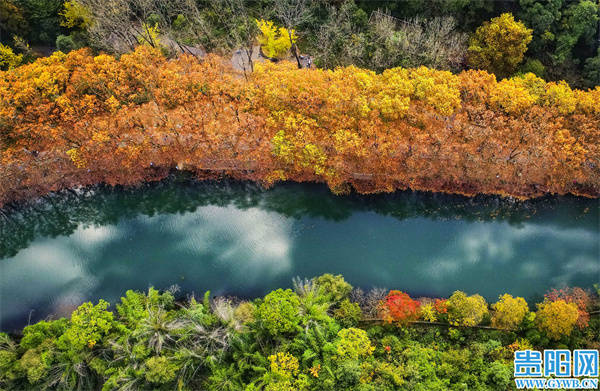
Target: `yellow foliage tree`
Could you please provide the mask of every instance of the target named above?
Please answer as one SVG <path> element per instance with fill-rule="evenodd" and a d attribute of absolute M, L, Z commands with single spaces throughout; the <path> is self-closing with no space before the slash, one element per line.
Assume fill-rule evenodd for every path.
<path fill-rule="evenodd" d="M 0 43 L 0 70 L 5 70 L 14 68 L 18 66 L 22 63 L 23 59 L 23 54 L 15 54 L 11 48 Z"/>
<path fill-rule="evenodd" d="M 538 310 L 536 314 L 536 320 L 540 329 L 545 332 L 551 339 L 559 340 L 562 336 L 566 336 L 570 335 L 578 319 L 579 315 L 577 304 L 573 303 L 567 303 L 561 299 L 554 301 L 546 301 L 538 305 Z"/>
<path fill-rule="evenodd" d="M 139 44 L 144 45 L 148 45 L 155 48 L 159 48 L 161 44 L 161 41 L 159 36 L 160 32 L 158 27 L 158 23 L 151 25 L 143 22 L 142 27 L 142 32 L 137 38 Z"/>
<path fill-rule="evenodd" d="M 492 18 L 490 22 L 486 22 L 477 29 L 469 44 L 468 55 L 469 64 L 473 67 L 487 70 L 501 77 L 505 77 L 513 73 L 518 65 L 522 62 L 527 46 L 532 39 L 532 30 L 527 28 L 522 22 L 515 20 L 512 14 L 508 13 L 504 13 L 498 17 Z"/>
<path fill-rule="evenodd" d="M 536 100 L 534 96 L 531 95 L 526 87 L 518 79 L 512 78 L 514 79 L 505 79 L 498 83 L 496 88 L 491 91 L 489 95 L 490 103 L 496 108 L 502 109 L 504 111 L 509 114 L 522 114 L 534 104 Z"/>
<path fill-rule="evenodd" d="M 494 312 L 492 318 L 492 324 L 494 327 L 512 329 L 518 326 L 523 320 L 529 311 L 527 303 L 522 297 L 514 297 L 509 294 L 505 294 L 500 297 L 499 301 L 492 306 Z"/>
<path fill-rule="evenodd" d="M 85 29 L 92 24 L 92 17 L 89 10 L 84 6 L 75 0 L 71 0 L 64 3 L 64 8 L 61 14 L 63 18 L 61 25 L 68 28 L 78 28 Z"/>
<path fill-rule="evenodd" d="M 546 92 L 544 98 L 544 105 L 555 107 L 561 115 L 568 115 L 574 112 L 577 106 L 577 100 L 573 91 L 566 82 L 562 81 L 557 83 L 552 82 L 547 84 Z"/>
<path fill-rule="evenodd" d="M 297 37 L 294 30 L 289 31 L 283 27 L 275 27 L 272 21 L 266 21 L 261 19 L 256 21 L 261 34 L 258 36 L 258 40 L 261 46 L 263 52 L 267 57 L 279 59 L 285 57 L 289 51 L 292 44 L 296 42 Z"/>
<path fill-rule="evenodd" d="M 450 324 L 458 326 L 474 326 L 480 323 L 485 315 L 488 313 L 487 303 L 483 297 L 477 294 L 468 296 L 462 291 L 455 291 L 447 301 L 448 315 L 448 319 Z"/>

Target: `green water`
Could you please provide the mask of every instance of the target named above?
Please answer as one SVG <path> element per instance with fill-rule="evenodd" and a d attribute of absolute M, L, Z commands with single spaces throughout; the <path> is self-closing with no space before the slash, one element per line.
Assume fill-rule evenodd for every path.
<path fill-rule="evenodd" d="M 209 289 L 215 294 L 257 296 L 279 287 L 290 287 L 293 276 L 310 277 L 327 272 L 343 274 L 355 287 L 384 287 L 404 290 L 415 296 L 447 296 L 457 289 L 481 294 L 491 301 L 504 292 L 538 299 L 548 288 L 569 285 L 589 287 L 600 281 L 600 217 L 598 201 L 571 197 L 551 197 L 523 203 L 491 197 L 468 199 L 463 197 L 409 192 L 372 196 L 334 196 L 322 185 L 284 184 L 267 191 L 247 183 L 196 183 L 179 178 L 134 189 L 106 188 L 66 192 L 41 199 L 35 203 L 5 208 L 0 214 L 0 329 L 10 330 L 51 315 L 64 315 L 85 300 L 106 299 L 114 303 L 128 289 L 145 289 L 150 285 L 163 289 L 178 285 L 182 296 L 191 293 L 201 294 Z"/>

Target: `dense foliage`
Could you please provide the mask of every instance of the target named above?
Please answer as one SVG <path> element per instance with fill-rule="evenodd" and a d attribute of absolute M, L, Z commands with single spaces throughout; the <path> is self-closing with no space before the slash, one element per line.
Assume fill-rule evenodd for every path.
<path fill-rule="evenodd" d="M 217 52 L 230 55 L 232 51 L 241 51 L 245 58 L 241 66 L 251 70 L 259 32 L 255 20 L 267 20 L 284 29 L 297 33 L 297 44 L 302 51 L 313 56 L 317 66 L 329 68 L 353 65 L 378 71 L 397 66 L 411 67 L 424 66 L 460 72 L 469 66 L 495 71 L 498 78 L 529 72 L 554 81 L 565 80 L 573 87 L 593 87 L 600 84 L 600 7 L 595 0 L 529 0 L 507 1 L 483 0 L 401 0 L 373 1 L 351 0 L 321 1 L 295 0 L 0 0 L 0 43 L 11 46 L 28 61 L 36 55 L 43 55 L 54 47 L 66 52 L 86 46 L 118 54 L 132 51 L 137 43 L 142 41 L 173 55 L 186 52 L 200 57 L 204 52 Z M 284 56 L 283 48 L 291 43 L 292 51 L 300 67 L 294 39 L 278 39 L 283 35 L 279 28 L 269 30 L 275 33 L 271 42 L 283 49 L 276 54 Z M 160 37 L 160 43 L 152 38 L 150 28 Z M 27 41 L 36 47 L 30 51 Z"/>
<path fill-rule="evenodd" d="M 501 77 L 511 76 L 522 61 L 527 50 L 527 46 L 532 39 L 532 30 L 527 28 L 522 22 L 516 22 L 511 14 L 503 14 L 496 18 L 493 18 L 488 24 L 487 22 L 477 29 L 471 40 L 469 47 L 469 63 L 476 68 L 484 69 Z"/>
<path fill-rule="evenodd" d="M 8 390 L 79 389 L 284 390 L 445 390 L 452 389 L 503 390 L 512 389 L 512 357 L 515 350 L 535 348 L 599 348 L 600 318 L 592 316 L 585 326 L 575 324 L 578 310 L 576 304 L 568 303 L 553 291 L 536 312 L 529 313 L 524 299 L 503 295 L 492 307 L 491 324 L 503 319 L 500 330 L 490 327 L 490 318 L 476 315 L 489 310 L 483 298 L 455 292 L 449 300 L 414 299 L 399 291 L 390 291 L 387 296 L 353 289 L 341 276 L 325 275 L 311 280 L 296 280 L 295 291 L 278 289 L 259 299 L 248 301 L 205 295 L 201 302 L 192 297 L 184 303 L 176 302 L 172 293 L 150 289 L 147 294 L 129 291 L 111 311 L 102 299 L 98 304 L 85 303 L 75 310 L 69 319 L 46 320 L 27 326 L 18 337 L 0 333 L 0 388 Z M 389 323 L 384 319 L 374 319 L 369 314 L 381 312 L 385 308 L 399 315 L 410 314 L 411 321 Z M 598 297 L 577 288 L 577 297 L 586 300 L 586 312 L 598 309 Z M 507 307 L 523 308 L 527 312 L 507 321 Z M 438 319 L 435 323 L 428 318 L 433 312 Z M 549 317 L 566 321 L 548 323 Z M 463 326 L 452 327 L 458 318 Z M 348 305 L 355 308 L 350 315 Z"/>
<path fill-rule="evenodd" d="M 248 79 L 228 68 L 217 56 L 201 62 L 189 55 L 169 60 L 156 50 L 145 44 L 132 53 L 116 58 L 109 55 L 92 56 L 87 50 L 59 53 L 0 74 L 0 202 L 61 188 L 102 182 L 129 184 L 163 177 L 173 168 L 192 170 L 201 178 L 223 174 L 270 183 L 285 179 L 325 181 L 336 193 L 350 190 L 349 184 L 362 193 L 408 188 L 469 194 L 492 193 L 526 197 L 552 193 L 598 196 L 600 188 L 600 105 L 600 87 L 590 91 L 574 90 L 564 83 L 548 83 L 531 74 L 499 81 L 485 71 L 469 71 L 458 74 L 426 68 L 392 68 L 380 74 L 350 66 L 333 71 L 300 69 L 290 62 L 258 64 Z"/>

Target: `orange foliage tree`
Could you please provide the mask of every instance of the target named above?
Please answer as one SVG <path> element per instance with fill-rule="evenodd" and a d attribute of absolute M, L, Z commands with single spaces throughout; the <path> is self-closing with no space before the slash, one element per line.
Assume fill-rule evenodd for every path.
<path fill-rule="evenodd" d="M 573 303 L 577 305 L 579 315 L 577 319 L 577 326 L 580 328 L 584 328 L 588 326 L 590 316 L 588 312 L 588 307 L 591 305 L 592 301 L 589 294 L 581 288 L 577 287 L 568 287 L 561 289 L 553 289 L 546 294 L 545 297 L 548 301 L 553 302 L 560 300 L 563 300 L 567 303 Z"/>
<path fill-rule="evenodd" d="M 174 168 L 192 171 L 200 178 L 227 176 L 270 184 L 278 180 L 325 181 L 334 192 L 346 192 L 352 188 L 364 193 L 411 189 L 467 194 L 490 193 L 526 198 L 551 193 L 568 193 L 596 197 L 600 192 L 600 87 L 589 91 L 571 90 L 565 83 L 547 83 L 531 74 L 498 82 L 486 71 L 467 71 L 456 75 L 423 67 L 413 69 L 393 68 L 379 74 L 351 66 L 334 70 L 297 69 L 291 62 L 257 64 L 255 73 L 247 80 L 217 57 L 209 56 L 202 61 L 184 55 L 170 61 L 147 45 L 118 58 L 106 55 L 94 56 L 85 49 L 65 54 L 59 53 L 2 73 L 0 79 L 0 203 L 69 187 L 99 183 L 130 184 L 163 178 Z"/>
<path fill-rule="evenodd" d="M 408 322 L 417 320 L 420 315 L 420 302 L 412 299 L 408 294 L 397 290 L 391 290 L 381 305 L 382 318 L 388 322 L 396 322 L 400 324 L 407 324 Z"/>

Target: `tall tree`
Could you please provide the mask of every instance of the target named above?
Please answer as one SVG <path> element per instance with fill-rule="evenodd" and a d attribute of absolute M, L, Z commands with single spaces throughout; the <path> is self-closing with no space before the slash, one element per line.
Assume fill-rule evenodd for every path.
<path fill-rule="evenodd" d="M 299 56 L 298 50 L 296 45 L 296 41 L 293 36 L 293 32 L 298 30 L 298 27 L 309 20 L 311 16 L 311 11 L 308 0 L 275 0 L 274 7 L 275 5 L 275 13 L 278 18 L 284 25 L 288 32 L 288 36 L 291 46 L 291 50 L 296 59 L 298 68 L 302 68 L 302 65 Z"/>

